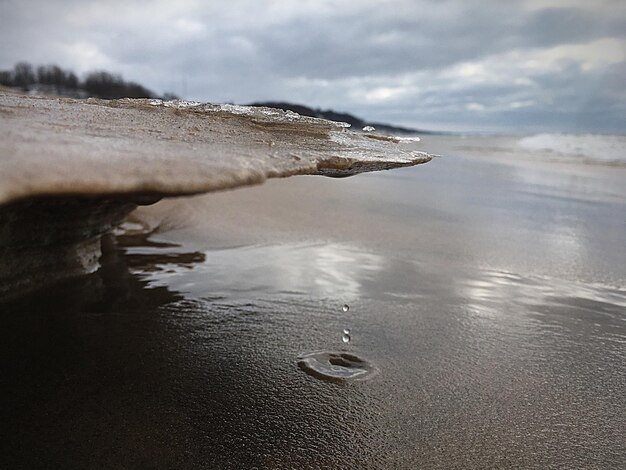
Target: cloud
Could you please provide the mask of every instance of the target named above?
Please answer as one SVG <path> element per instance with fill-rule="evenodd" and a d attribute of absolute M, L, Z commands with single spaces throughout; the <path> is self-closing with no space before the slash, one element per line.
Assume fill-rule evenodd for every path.
<path fill-rule="evenodd" d="M 95 69 L 108 69 L 160 92 L 167 90 L 186 94 L 189 99 L 244 102 L 267 99 L 284 99 L 359 113 L 372 120 L 389 120 L 400 123 L 439 126 L 483 123 L 487 126 L 560 126 L 565 130 L 588 123 L 594 129 L 619 129 L 624 122 L 623 70 L 626 59 L 626 8 L 621 1 L 529 0 L 521 2 L 484 1 L 479 4 L 460 0 L 437 1 L 387 0 L 301 0 L 232 0 L 228 2 L 115 0 L 111 2 L 14 0 L 0 3 L 0 68 L 9 68 L 20 59 L 38 63 L 54 62 L 82 73 Z M 601 119 L 584 117 L 600 114 L 599 105 L 607 106 Z M 577 113 L 575 120 L 567 113 Z"/>

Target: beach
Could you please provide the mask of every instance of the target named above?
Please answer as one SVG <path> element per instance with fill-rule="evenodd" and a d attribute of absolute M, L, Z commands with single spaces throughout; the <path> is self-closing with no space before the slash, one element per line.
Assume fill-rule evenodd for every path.
<path fill-rule="evenodd" d="M 515 137 L 432 135 L 409 145 L 443 155 L 422 166 L 338 179 L 304 176 L 273 180 L 259 186 L 185 198 L 168 199 L 140 209 L 104 243 L 100 270 L 0 304 L 2 393 L 0 408 L 2 423 L 1 455 L 7 468 L 113 468 L 130 467 L 184 468 L 623 468 L 626 464 L 626 173 L 622 137 Z M 308 374 L 298 366 L 298 356 L 313 351 L 343 351 L 367 360 L 378 372 L 366 380 L 330 382 Z M 597 145 L 610 140 L 610 150 Z"/>

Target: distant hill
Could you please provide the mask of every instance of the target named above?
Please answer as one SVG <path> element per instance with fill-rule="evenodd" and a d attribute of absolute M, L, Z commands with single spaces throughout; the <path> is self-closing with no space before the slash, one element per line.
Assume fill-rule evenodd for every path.
<path fill-rule="evenodd" d="M 303 105 L 284 102 L 279 102 L 270 101 L 266 102 L 256 102 L 249 105 L 252 106 L 261 106 L 292 111 L 304 116 L 314 117 L 350 123 L 353 129 L 361 129 L 366 126 L 372 126 L 378 131 L 386 133 L 399 135 L 420 134 L 430 134 L 431 132 L 417 129 L 367 121 L 348 113 L 342 113 L 331 110 L 314 109 Z"/>

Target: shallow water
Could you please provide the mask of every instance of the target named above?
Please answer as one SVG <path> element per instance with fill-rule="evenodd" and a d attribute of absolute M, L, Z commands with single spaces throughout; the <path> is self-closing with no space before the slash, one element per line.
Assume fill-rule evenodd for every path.
<path fill-rule="evenodd" d="M 145 221 L 161 218 L 161 229 L 150 236 L 122 232 L 106 241 L 101 271 L 1 305 L 0 342 L 2 454 L 7 467 L 55 467 L 356 468 L 493 468 L 512 467 L 621 468 L 626 464 L 626 202 L 614 171 L 609 178 L 599 169 L 544 168 L 451 156 L 419 168 L 338 181 L 298 177 L 257 188 L 161 204 L 141 214 Z M 302 355 L 321 351 L 376 367 L 368 380 L 325 380 L 302 369 Z M 350 329 L 350 343 L 342 342 L 343 329 Z"/>

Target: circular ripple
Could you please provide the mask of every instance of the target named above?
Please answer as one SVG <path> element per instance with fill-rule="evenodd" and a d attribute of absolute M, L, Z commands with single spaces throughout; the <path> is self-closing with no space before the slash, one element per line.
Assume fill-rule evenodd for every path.
<path fill-rule="evenodd" d="M 350 353 L 333 351 L 315 351 L 317 352 L 305 353 L 298 356 L 298 363 L 299 368 L 308 374 L 318 379 L 336 383 L 343 383 L 349 381 L 360 381 L 368 379 L 376 375 L 379 371 L 372 363 L 365 359 Z"/>

